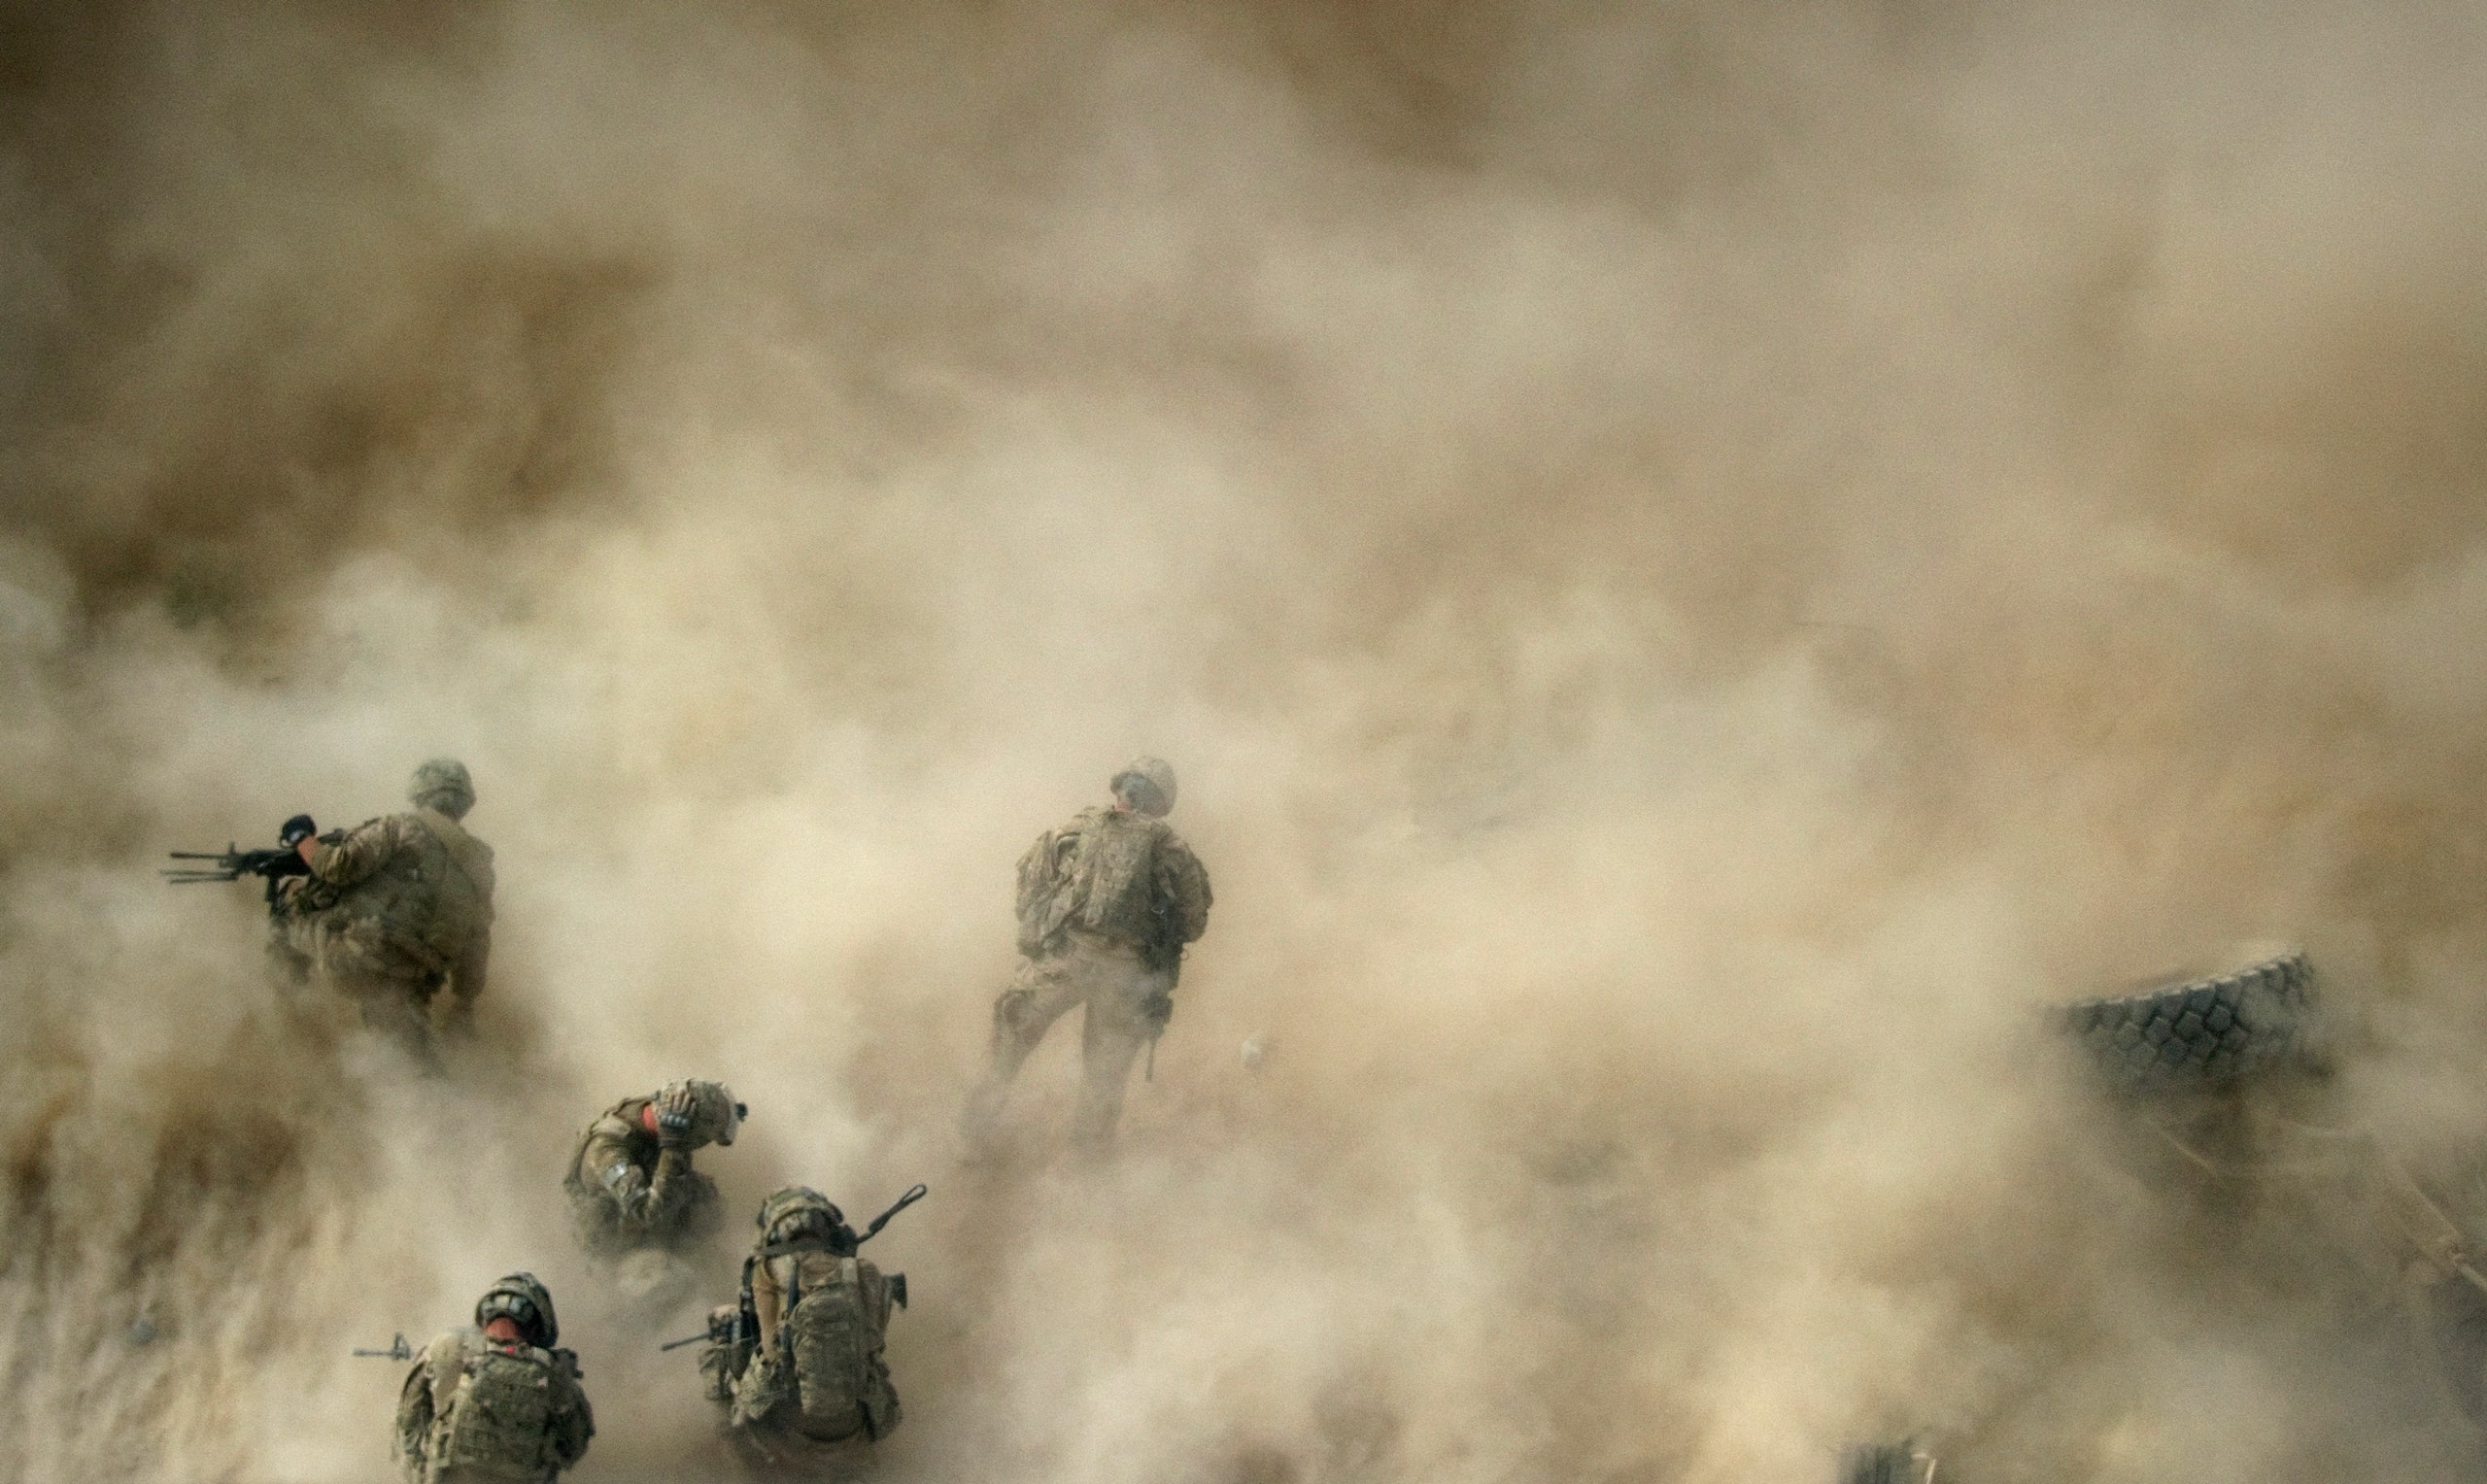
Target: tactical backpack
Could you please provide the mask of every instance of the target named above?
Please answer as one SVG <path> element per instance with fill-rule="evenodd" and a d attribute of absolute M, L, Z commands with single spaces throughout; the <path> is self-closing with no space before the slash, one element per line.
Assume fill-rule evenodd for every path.
<path fill-rule="evenodd" d="M 358 894 L 368 899 L 365 911 L 391 949 L 432 975 L 449 971 L 472 934 L 490 925 L 494 876 L 490 851 L 454 821 L 435 811 L 423 808 L 412 816 L 421 827 L 412 833 L 412 849 L 398 852 Z"/>
<path fill-rule="evenodd" d="M 1147 816 L 1098 809 L 1085 810 L 1069 829 L 1046 836 L 1022 863 L 1021 907 L 1024 932 L 1038 945 L 1050 944 L 1065 928 L 1079 928 L 1124 943 L 1144 944 L 1157 934 L 1153 859 L 1166 826 Z"/>
<path fill-rule="evenodd" d="M 779 1328 L 780 1364 L 792 1369 L 792 1396 L 798 1415 L 788 1420 L 796 1430 L 816 1440 L 835 1441 L 863 1431 L 876 1440 L 897 1427 L 900 1409 L 881 1356 L 890 1298 L 878 1269 L 859 1259 L 815 1249 L 789 1254 L 789 1306 Z"/>
<path fill-rule="evenodd" d="M 529 1347 L 486 1344 L 469 1351 L 445 1419 L 443 1433 L 432 1464 L 435 1474 L 466 1469 L 481 1476 L 516 1480 L 544 1480 L 554 1472 L 557 1463 L 553 1447 L 554 1419 L 563 1359 L 557 1353 Z"/>

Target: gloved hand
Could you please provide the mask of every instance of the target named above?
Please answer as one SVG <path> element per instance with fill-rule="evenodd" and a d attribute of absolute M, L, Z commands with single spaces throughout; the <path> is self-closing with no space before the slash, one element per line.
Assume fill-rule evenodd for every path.
<path fill-rule="evenodd" d="M 654 1105 L 658 1136 L 661 1145 L 670 1148 L 685 1148 L 691 1145 L 691 1132 L 697 1110 L 697 1098 L 691 1087 L 678 1085 L 663 1090 Z"/>

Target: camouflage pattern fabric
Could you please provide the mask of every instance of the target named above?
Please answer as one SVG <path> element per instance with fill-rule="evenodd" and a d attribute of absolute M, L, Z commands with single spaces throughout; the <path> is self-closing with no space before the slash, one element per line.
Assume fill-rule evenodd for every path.
<path fill-rule="evenodd" d="M 1040 837 L 1019 862 L 1017 900 L 1021 951 L 1033 958 L 1054 949 L 1066 931 L 1081 931 L 1144 951 L 1155 963 L 1172 964 L 1184 945 L 1203 935 L 1212 902 L 1207 872 L 1185 843 L 1164 820 L 1126 810 L 1100 807 L 1086 810 L 1069 824 Z"/>
<path fill-rule="evenodd" d="M 470 1004 L 485 988 L 495 879 L 491 849 L 445 814 L 426 809 L 375 819 L 317 847 L 310 861 L 311 873 L 290 894 L 280 927 L 290 958 L 364 1007 L 367 1018 L 402 1019 L 401 1006 L 421 1008 L 445 987 L 461 1006 Z"/>
<path fill-rule="evenodd" d="M 869 1261 L 834 1252 L 825 1240 L 798 1242 L 792 1251 L 763 1246 L 746 1271 L 761 1337 L 734 1389 L 731 1425 L 797 1433 L 814 1441 L 834 1442 L 861 1433 L 873 1440 L 888 1435 L 901 1422 L 901 1407 L 882 1354 L 891 1306 L 887 1280 Z"/>
<path fill-rule="evenodd" d="M 396 1420 L 397 1450 L 402 1473 L 410 1484 L 440 1484 L 466 1479 L 548 1480 L 583 1458 L 596 1428 L 572 1351 L 493 1341 L 471 1328 L 436 1336 L 418 1359 L 402 1387 Z"/>
<path fill-rule="evenodd" d="M 1137 948 L 1073 929 L 1055 952 L 1023 961 L 994 1007 L 993 1069 L 971 1107 L 971 1134 L 988 1130 L 1005 1090 L 1055 1022 L 1073 1007 L 1082 1007 L 1082 1086 L 1073 1127 L 1074 1139 L 1093 1148 L 1108 1140 L 1120 1117 L 1130 1069 L 1156 1030 L 1154 1008 L 1172 992 L 1173 970 L 1148 966 Z"/>
<path fill-rule="evenodd" d="M 723 1221 L 722 1203 L 712 1180 L 692 1168 L 690 1149 L 664 1146 L 645 1126 L 643 1115 L 653 1099 L 638 1096 L 614 1104 L 584 1130 L 565 1174 L 564 1189 L 572 1208 L 573 1224 L 583 1247 L 593 1256 L 613 1257 L 647 1247 L 672 1248 L 696 1244 L 716 1232 Z"/>

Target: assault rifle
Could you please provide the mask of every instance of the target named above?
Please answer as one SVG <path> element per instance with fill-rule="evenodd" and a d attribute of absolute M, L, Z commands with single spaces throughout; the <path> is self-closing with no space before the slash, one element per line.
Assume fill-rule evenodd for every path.
<path fill-rule="evenodd" d="M 352 1353 L 355 1358 L 380 1358 L 402 1362 L 414 1359 L 416 1354 L 401 1332 L 392 1335 L 392 1344 L 385 1349 L 355 1348 Z"/>
<path fill-rule="evenodd" d="M 280 882 L 285 878 L 310 875 L 310 868 L 299 853 L 300 842 L 317 834 L 316 823 L 307 814 L 292 817 L 281 827 L 278 848 L 244 851 L 231 843 L 223 853 L 175 851 L 167 854 L 175 860 L 213 862 L 206 865 L 186 865 L 163 869 L 159 872 L 171 885 L 235 881 L 249 874 L 265 879 L 264 902 L 273 910 L 281 903 Z"/>
<path fill-rule="evenodd" d="M 738 1312 L 729 1310 L 713 1314 L 705 1331 L 682 1338 L 665 1342 L 659 1347 L 661 1351 L 666 1352 L 703 1341 L 726 1345 L 735 1344 L 740 1338 L 742 1330 L 742 1315 Z"/>

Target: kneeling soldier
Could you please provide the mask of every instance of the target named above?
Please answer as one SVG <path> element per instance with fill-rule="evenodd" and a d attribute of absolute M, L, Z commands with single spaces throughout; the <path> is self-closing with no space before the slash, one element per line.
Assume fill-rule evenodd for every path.
<path fill-rule="evenodd" d="M 695 1079 L 671 1083 L 655 1094 L 627 1098 L 607 1109 L 583 1133 L 563 1180 L 580 1241 L 593 1258 L 612 1259 L 649 1248 L 671 1250 L 694 1244 L 712 1233 L 722 1222 L 714 1182 L 691 1167 L 691 1152 L 707 1144 L 731 1145 L 747 1110 L 722 1084 Z"/>
<path fill-rule="evenodd" d="M 475 1328 L 444 1332 L 424 1349 L 403 1387 L 395 1421 L 401 1470 L 410 1484 L 458 1484 L 487 1480 L 550 1480 L 581 1460 L 595 1432 L 574 1353 L 554 1347 L 559 1332 L 549 1293 L 530 1273 L 504 1276 L 484 1294 L 475 1310 Z"/>
<path fill-rule="evenodd" d="M 794 1186 L 771 1194 L 759 1212 L 760 1240 L 744 1265 L 739 1311 L 722 1310 L 711 1318 L 716 1341 L 700 1362 L 711 1399 L 728 1407 L 724 1429 L 747 1456 L 776 1468 L 821 1459 L 886 1436 L 901 1423 L 900 1405 L 882 1354 L 891 1308 L 906 1303 L 904 1275 L 888 1275 L 857 1255 L 859 1238 L 837 1208 L 817 1191 Z"/>

